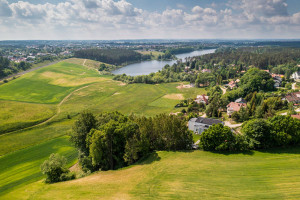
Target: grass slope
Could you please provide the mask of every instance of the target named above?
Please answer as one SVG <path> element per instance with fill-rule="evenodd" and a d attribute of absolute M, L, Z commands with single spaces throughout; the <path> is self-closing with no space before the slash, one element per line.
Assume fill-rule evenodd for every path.
<path fill-rule="evenodd" d="M 56 111 L 54 105 L 36 104 L 19 102 L 5 101 L 0 101 L 0 134 L 7 132 L 16 130 L 24 128 L 41 122 L 46 120 L 52 116 L 53 116 Z"/>
<path fill-rule="evenodd" d="M 5 100 L 9 100 L 25 102 L 40 103 L 57 103 L 61 101 L 67 94 L 79 87 L 83 85 L 92 83 L 101 80 L 98 73 L 94 70 L 88 70 L 84 67 L 79 65 L 63 62 L 61 62 L 54 65 L 42 68 L 24 75 L 19 78 L 9 82 L 0 86 L 0 99 Z"/>
<path fill-rule="evenodd" d="M 42 173 L 40 171 L 40 165 L 49 157 L 51 153 L 55 152 L 65 156 L 68 160 L 69 163 L 74 163 L 77 157 L 77 153 L 70 143 L 67 137 L 61 137 L 26 149 L 9 154 L 0 158 L 0 200 L 2 195 L 14 189 L 32 182 L 39 180 L 43 177 Z"/>
<path fill-rule="evenodd" d="M 3 196 L 3 198 L 12 199 L 299 199 L 300 197 L 300 172 L 299 168 L 300 158 L 300 147 L 295 148 L 275 150 L 268 152 L 261 152 L 255 151 L 244 154 L 232 154 L 228 155 L 201 151 L 181 152 L 160 152 L 156 155 L 154 154 L 144 162 L 121 170 L 113 171 L 100 172 L 81 179 L 72 181 L 48 185 L 41 182 L 41 181 L 25 186 Z"/>

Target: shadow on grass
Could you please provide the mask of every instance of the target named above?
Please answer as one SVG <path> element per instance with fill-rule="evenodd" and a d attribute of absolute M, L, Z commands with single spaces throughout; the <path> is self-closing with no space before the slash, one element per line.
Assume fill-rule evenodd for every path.
<path fill-rule="evenodd" d="M 134 165 L 145 165 L 150 164 L 157 161 L 160 161 L 161 159 L 157 153 L 158 152 L 153 152 L 149 154 L 150 155 L 145 156 L 135 163 Z"/>
<path fill-rule="evenodd" d="M 277 154 L 300 154 L 300 146 L 292 146 L 288 147 L 281 147 L 265 149 L 260 149 L 244 151 L 209 151 L 209 152 L 218 154 L 227 155 L 235 155 L 239 154 L 248 155 L 254 155 L 255 151 L 262 153 Z"/>
<path fill-rule="evenodd" d="M 266 149 L 260 149 L 255 151 L 257 151 L 263 153 L 280 154 L 284 153 L 287 154 L 300 154 L 300 146 L 291 146 L 287 147 L 281 147 Z"/>

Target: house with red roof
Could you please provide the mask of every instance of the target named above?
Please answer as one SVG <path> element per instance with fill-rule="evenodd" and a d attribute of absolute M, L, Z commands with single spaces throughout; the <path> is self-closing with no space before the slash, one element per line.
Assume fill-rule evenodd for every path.
<path fill-rule="evenodd" d="M 238 112 L 242 107 L 246 107 L 248 105 L 245 103 L 240 103 L 234 102 L 230 102 L 227 106 L 227 112 L 228 116 L 231 116 L 233 112 Z"/>

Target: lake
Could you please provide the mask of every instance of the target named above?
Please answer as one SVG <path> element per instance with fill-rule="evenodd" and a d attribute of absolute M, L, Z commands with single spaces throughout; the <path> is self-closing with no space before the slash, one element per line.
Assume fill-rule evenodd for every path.
<path fill-rule="evenodd" d="M 177 62 L 175 61 L 177 60 L 164 61 L 153 60 L 149 61 L 143 61 L 139 63 L 130 64 L 112 72 L 114 74 L 125 74 L 133 76 L 142 75 L 147 75 L 153 72 L 156 72 L 162 69 L 166 64 L 172 65 Z M 211 49 L 207 50 L 199 50 L 188 53 L 178 54 L 175 56 L 179 59 L 181 59 L 184 61 L 185 58 L 190 57 L 199 56 L 207 54 L 214 53 L 216 49 Z"/>

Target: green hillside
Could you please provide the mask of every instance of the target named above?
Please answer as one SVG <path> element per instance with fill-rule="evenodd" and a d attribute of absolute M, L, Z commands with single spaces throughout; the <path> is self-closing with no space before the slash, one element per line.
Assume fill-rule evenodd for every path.
<path fill-rule="evenodd" d="M 123 169 L 96 173 L 87 177 L 71 181 L 54 184 L 46 184 L 41 181 L 27 185 L 7 194 L 2 197 L 9 199 L 298 199 L 300 195 L 299 189 L 300 185 L 299 179 L 300 175 L 299 166 L 300 161 L 299 148 L 293 148 L 291 149 L 280 149 L 267 152 L 261 152 L 255 151 L 244 154 L 220 154 L 201 151 L 181 152 L 158 152 L 139 164 Z"/>

